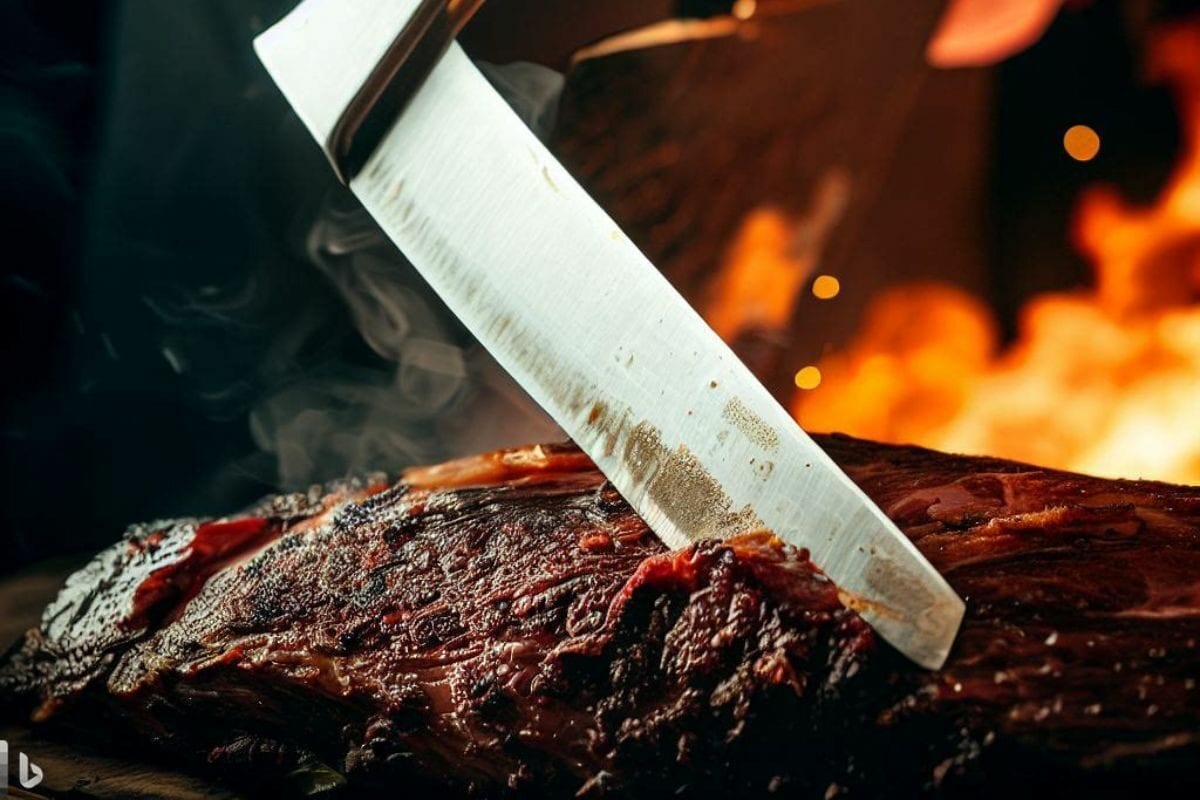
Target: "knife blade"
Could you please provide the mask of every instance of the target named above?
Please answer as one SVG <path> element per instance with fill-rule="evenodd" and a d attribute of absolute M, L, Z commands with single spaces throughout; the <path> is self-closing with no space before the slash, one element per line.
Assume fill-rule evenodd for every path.
<path fill-rule="evenodd" d="M 511 110 L 456 44 L 451 43 L 349 186 L 367 210 L 458 318 L 589 456 L 664 542 L 675 549 L 703 539 L 765 529 L 804 549 L 883 638 L 920 665 L 937 669 L 945 660 L 964 612 L 962 600 L 902 533 L 807 435 Z M 418 6 L 420 0 L 307 0 L 254 42 L 262 62 L 317 142 L 327 142 L 341 115 Z"/>

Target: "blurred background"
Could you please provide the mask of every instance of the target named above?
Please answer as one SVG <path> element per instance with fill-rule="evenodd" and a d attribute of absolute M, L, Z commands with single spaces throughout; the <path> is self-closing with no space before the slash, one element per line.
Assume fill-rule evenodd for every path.
<path fill-rule="evenodd" d="M 939 0 L 614 1 L 491 0 L 462 38 L 473 58 L 499 65 L 522 60 L 548 68 L 499 72 L 527 98 L 552 147 L 807 427 L 967 451 L 990 452 L 1083 471 L 1200 483 L 1200 327 L 1195 308 L 1200 277 L 1200 185 L 1189 182 L 1200 93 L 1200 44 L 1193 2 L 1068 2 L 1032 46 L 993 65 L 935 68 L 925 54 L 945 5 Z M 295 4 L 289 0 L 0 1 L 0 198 L 5 254 L 0 263 L 3 395 L 0 405 L 0 574 L 45 557 L 89 551 L 114 539 L 129 522 L 231 511 L 267 493 L 374 469 L 388 469 L 561 435 L 445 313 L 342 189 L 255 59 L 250 41 Z"/>

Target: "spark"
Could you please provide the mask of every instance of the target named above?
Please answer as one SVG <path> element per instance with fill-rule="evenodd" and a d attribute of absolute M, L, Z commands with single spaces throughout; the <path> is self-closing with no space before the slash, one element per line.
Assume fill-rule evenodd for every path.
<path fill-rule="evenodd" d="M 803 368 L 798 371 L 795 376 L 795 383 L 798 388 L 805 390 L 810 390 L 815 389 L 820 385 L 822 378 L 821 372 L 818 367 L 809 365 Z"/>
<path fill-rule="evenodd" d="M 757 10 L 757 4 L 756 0 L 737 0 L 731 9 L 733 16 L 740 20 L 747 20 L 754 16 Z"/>
<path fill-rule="evenodd" d="M 1091 161 L 1099 153 L 1101 142 L 1098 132 L 1086 125 L 1074 125 L 1067 130 L 1063 138 L 1063 145 L 1067 153 L 1074 159 L 1081 162 Z"/>
<path fill-rule="evenodd" d="M 812 293 L 817 299 L 824 300 L 829 300 L 837 297 L 841 290 L 840 280 L 832 275 L 820 275 L 815 280 L 812 287 Z"/>

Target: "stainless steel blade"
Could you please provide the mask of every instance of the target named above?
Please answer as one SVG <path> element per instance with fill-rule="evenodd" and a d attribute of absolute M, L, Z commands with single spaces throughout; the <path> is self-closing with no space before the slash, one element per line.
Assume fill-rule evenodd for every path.
<path fill-rule="evenodd" d="M 845 598 L 890 643 L 922 666 L 939 668 L 953 641 L 965 607 L 952 589 L 884 514 L 842 473 L 512 112 L 457 45 L 453 44 L 350 188 L 391 238 L 477 338 L 578 443 L 666 543 L 677 548 L 699 539 L 764 529 L 810 551 L 813 559 L 843 590 Z M 298 113 L 321 142 L 362 75 L 402 25 L 415 0 L 309 0 L 255 43 L 261 57 Z"/>

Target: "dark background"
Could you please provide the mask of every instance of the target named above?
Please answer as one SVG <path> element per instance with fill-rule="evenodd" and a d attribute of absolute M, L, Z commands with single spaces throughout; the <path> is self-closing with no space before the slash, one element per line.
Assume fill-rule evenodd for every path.
<path fill-rule="evenodd" d="M 293 4 L 286 2 L 0 0 L 0 253 L 0 366 L 4 379 L 0 410 L 0 574 L 46 556 L 87 551 L 114 539 L 129 521 L 230 510 L 276 488 L 274 462 L 250 438 L 247 411 L 264 391 L 319 363 L 367 357 L 321 275 L 305 265 L 294 242 L 294 216 L 330 190 L 328 170 L 253 58 L 249 41 Z M 1140 80 L 1140 35 L 1149 20 L 1184 8 L 1095 2 L 1063 14 L 1041 43 L 995 70 L 992 169 L 986 215 L 993 256 L 993 299 L 1010 327 L 1014 308 L 1032 292 L 1081 284 L 1088 272 L 1066 243 L 1068 215 L 1081 186 L 1100 180 L 1115 182 L 1133 199 L 1149 199 L 1161 184 L 1179 144 L 1168 93 Z M 670 14 L 670 3 L 602 3 L 584 15 L 571 4 L 526 0 L 493 0 L 465 36 L 469 51 L 496 61 L 524 58 L 562 67 L 572 48 L 603 34 Z M 1079 165 L 1062 156 L 1061 132 L 1081 120 L 1103 132 L 1104 147 L 1095 162 Z M 721 3 L 688 2 L 679 12 L 705 14 Z M 286 336 L 300 337 L 282 361 L 271 354 Z"/>

